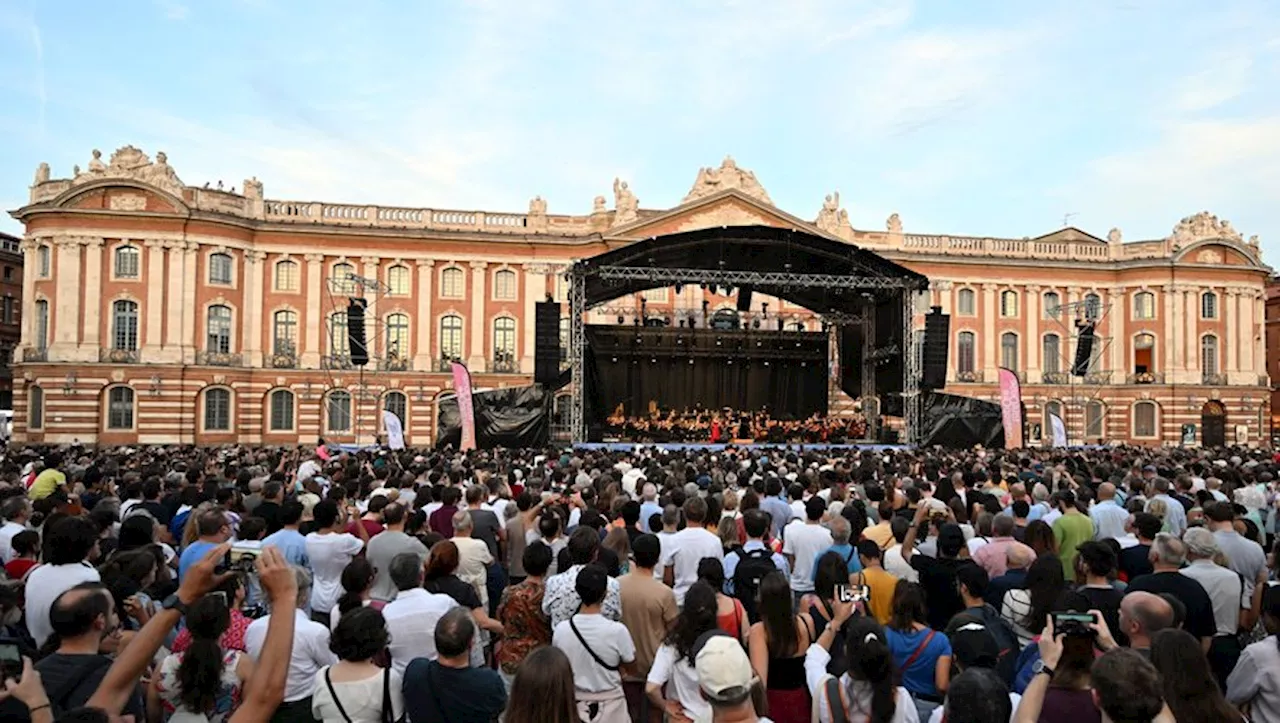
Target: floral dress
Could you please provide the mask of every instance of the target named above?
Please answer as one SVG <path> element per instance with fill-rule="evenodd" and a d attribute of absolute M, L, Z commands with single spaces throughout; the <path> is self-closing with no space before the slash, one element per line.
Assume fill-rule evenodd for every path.
<path fill-rule="evenodd" d="M 236 650 L 224 651 L 222 673 L 212 712 L 207 715 L 190 711 L 183 707 L 180 698 L 180 687 L 178 672 L 183 653 L 175 653 L 166 657 L 161 666 L 157 688 L 163 706 L 165 723 L 224 723 L 239 704 L 241 693 L 240 682 L 235 671 L 244 652 Z"/>
<path fill-rule="evenodd" d="M 552 632 L 549 619 L 542 610 L 545 587 L 543 582 L 527 580 L 504 590 L 497 612 L 498 618 L 504 624 L 504 632 L 496 656 L 503 672 L 509 675 L 514 675 L 519 665 L 531 650 L 551 644 Z"/>

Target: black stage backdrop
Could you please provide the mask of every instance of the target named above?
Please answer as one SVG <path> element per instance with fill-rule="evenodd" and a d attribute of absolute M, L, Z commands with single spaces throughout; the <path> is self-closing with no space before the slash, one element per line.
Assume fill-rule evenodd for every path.
<path fill-rule="evenodd" d="M 473 394 L 477 447 L 487 449 L 495 447 L 528 448 L 545 446 L 549 438 L 552 404 L 552 394 L 547 393 L 541 385 L 483 391 Z M 451 445 L 457 449 L 461 440 L 461 417 L 455 397 L 439 401 L 439 411 L 436 447 Z"/>
<path fill-rule="evenodd" d="M 935 392 L 925 392 L 922 414 L 922 427 L 919 437 L 921 447 L 938 446 L 955 449 L 964 449 L 979 445 L 989 448 L 999 448 L 1004 446 L 1004 431 L 1000 404 L 972 398 Z"/>
<path fill-rule="evenodd" d="M 821 333 L 636 327 L 587 325 L 587 419 L 598 423 L 612 414 L 620 403 L 629 416 L 648 416 L 651 401 L 663 409 L 703 409 L 769 410 L 772 416 L 802 418 L 828 409 L 827 336 Z"/>

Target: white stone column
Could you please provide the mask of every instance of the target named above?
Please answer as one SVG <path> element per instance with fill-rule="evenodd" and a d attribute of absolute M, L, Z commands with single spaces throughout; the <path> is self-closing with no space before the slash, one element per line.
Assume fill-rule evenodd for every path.
<path fill-rule="evenodd" d="M 83 291 L 80 278 L 80 239 L 75 237 L 57 237 L 54 242 L 57 254 L 56 267 L 57 293 L 53 325 L 54 331 L 53 342 L 50 347 L 50 361 L 77 361 L 80 326 L 79 309 Z"/>
<path fill-rule="evenodd" d="M 20 248 L 23 253 L 23 283 L 21 304 L 20 331 L 21 336 L 20 345 L 21 349 L 34 348 L 35 344 L 34 335 L 36 302 L 35 289 L 36 276 L 38 272 L 38 253 L 39 243 L 32 240 L 25 240 L 20 243 Z"/>
<path fill-rule="evenodd" d="M 1111 340 L 1111 358 L 1112 384 L 1120 384 L 1131 371 L 1128 364 L 1129 342 L 1126 330 L 1126 293 L 1124 287 L 1111 287 L 1107 292 L 1105 320 L 1107 327 L 1107 335 Z"/>
<path fill-rule="evenodd" d="M 1160 308 L 1164 329 L 1160 343 L 1163 366 L 1159 371 L 1165 375 L 1166 381 L 1172 383 L 1179 375 L 1182 370 L 1181 357 L 1176 337 L 1179 336 L 1176 331 L 1174 298 L 1175 294 L 1173 286 L 1165 286 L 1155 289 L 1161 301 Z"/>
<path fill-rule="evenodd" d="M 182 326 L 184 291 L 184 267 L 185 243 L 180 241 L 164 242 L 164 248 L 167 252 L 168 282 L 165 295 L 166 307 L 165 335 L 162 344 L 162 354 L 166 361 L 180 361 L 182 354 L 183 331 Z"/>
<path fill-rule="evenodd" d="M 100 346 L 101 313 L 104 303 L 101 299 L 102 253 L 104 242 L 103 238 L 91 237 L 84 239 L 85 252 L 84 296 L 86 300 L 80 358 L 86 361 L 97 362 Z M 24 301 L 24 312 L 28 308 L 34 313 L 34 306 L 26 307 Z"/>
<path fill-rule="evenodd" d="M 953 300 L 954 294 L 954 282 L 947 280 L 935 282 L 939 292 L 939 304 L 944 314 L 950 315 L 954 306 Z"/>
<path fill-rule="evenodd" d="M 181 341 L 182 359 L 184 364 L 194 364 L 197 344 L 204 341 L 197 338 L 201 324 L 202 310 L 197 307 L 197 288 L 200 283 L 197 270 L 198 264 L 199 243 L 186 242 L 181 250 L 184 282 L 182 301 L 182 332 Z"/>
<path fill-rule="evenodd" d="M 1248 381 L 1249 384 L 1259 384 L 1259 379 L 1268 374 L 1265 347 L 1265 292 L 1260 290 L 1252 290 L 1254 315 L 1252 335 L 1250 341 L 1254 350 L 1254 368 L 1249 372 L 1257 378 Z"/>
<path fill-rule="evenodd" d="M 434 259 L 418 259 L 416 263 L 418 288 L 417 299 L 417 328 L 415 354 L 412 361 L 416 371 L 423 372 L 431 371 L 436 364 L 432 356 L 432 340 L 434 325 L 432 306 L 433 296 Z"/>
<path fill-rule="evenodd" d="M 305 258 L 307 275 L 305 288 L 306 298 L 306 323 L 300 359 L 301 367 L 312 369 L 319 368 L 322 346 L 321 339 L 325 321 L 325 311 L 322 307 L 322 301 L 326 295 L 322 276 L 324 255 L 320 254 L 306 254 Z"/>
<path fill-rule="evenodd" d="M 364 297 L 367 303 L 366 320 L 366 344 L 371 362 L 376 366 L 376 360 L 383 358 L 384 354 L 383 348 L 385 344 L 385 331 L 382 321 L 382 311 L 377 305 L 379 294 L 376 286 L 364 286 Z M 380 258 L 375 256 L 366 256 L 361 259 L 363 265 L 362 276 L 369 280 L 380 283 Z"/>
<path fill-rule="evenodd" d="M 536 332 L 536 303 L 545 300 L 546 276 L 547 268 L 540 264 L 524 264 L 523 269 L 524 300 L 522 337 L 520 345 L 522 351 L 521 364 L 521 372 L 531 375 L 535 369 L 534 365 Z"/>
<path fill-rule="evenodd" d="M 262 363 L 262 323 L 268 312 L 263 305 L 263 281 L 266 253 L 261 251 L 249 250 L 244 252 L 244 303 L 240 317 L 243 328 L 241 349 L 245 366 L 258 368 Z"/>
<path fill-rule="evenodd" d="M 1246 289 L 1240 289 L 1239 302 L 1240 307 L 1237 324 L 1235 329 L 1236 343 L 1239 348 L 1239 370 L 1241 377 L 1236 383 L 1255 383 L 1246 379 L 1251 375 L 1256 377 L 1253 354 L 1253 337 L 1252 324 L 1254 316 L 1253 304 L 1254 300 L 1252 292 Z M 1227 332 L 1228 337 L 1232 335 L 1232 330 L 1229 326 Z"/>
<path fill-rule="evenodd" d="M 1229 375 L 1239 372 L 1239 363 L 1234 335 L 1230 333 L 1233 325 L 1238 324 L 1237 319 L 1239 312 L 1239 293 L 1234 287 L 1226 290 L 1224 298 L 1226 302 L 1223 311 L 1223 327 L 1227 332 L 1222 343 L 1226 350 L 1226 364 L 1224 372 Z"/>
<path fill-rule="evenodd" d="M 1039 328 L 1040 312 L 1040 294 L 1043 287 L 1036 285 L 1026 286 L 1025 295 L 1026 301 L 1024 305 L 1026 322 L 1026 367 L 1027 383 L 1041 384 L 1041 371 L 1043 363 L 1040 357 L 1043 346 L 1041 341 Z"/>
<path fill-rule="evenodd" d="M 486 334 L 485 303 L 487 298 L 486 277 L 487 262 L 473 260 L 470 265 L 472 270 L 470 323 L 468 367 L 474 372 L 487 370 L 489 366 L 486 360 Z"/>
<path fill-rule="evenodd" d="M 999 313 L 996 298 L 997 284 L 983 284 L 980 314 L 983 322 L 982 363 L 976 366 L 984 371 L 985 378 L 989 382 L 997 381 L 997 369 L 1002 361 L 997 357 L 996 318 Z"/>
<path fill-rule="evenodd" d="M 1185 383 L 1195 384 L 1200 382 L 1204 371 L 1200 357 L 1200 345 L 1198 331 L 1198 323 L 1199 311 L 1197 302 L 1199 297 L 1197 290 L 1192 287 L 1184 287 L 1180 295 L 1184 325 L 1184 354 L 1186 373 Z"/>
<path fill-rule="evenodd" d="M 164 243 L 158 240 L 148 240 L 143 243 L 148 252 L 146 272 L 147 288 L 145 304 L 145 315 L 144 338 L 142 346 L 143 361 L 155 361 L 156 355 L 164 349 L 162 335 L 164 292 Z"/>

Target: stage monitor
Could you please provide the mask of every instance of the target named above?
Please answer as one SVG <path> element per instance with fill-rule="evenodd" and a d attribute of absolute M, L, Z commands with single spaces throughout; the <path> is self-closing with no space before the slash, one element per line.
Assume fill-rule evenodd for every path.
<path fill-rule="evenodd" d="M 941 307 L 935 306 L 925 317 L 925 323 L 923 357 L 923 370 L 921 386 L 922 390 L 931 390 L 943 388 L 946 383 L 949 343 L 950 315 L 942 313 Z"/>

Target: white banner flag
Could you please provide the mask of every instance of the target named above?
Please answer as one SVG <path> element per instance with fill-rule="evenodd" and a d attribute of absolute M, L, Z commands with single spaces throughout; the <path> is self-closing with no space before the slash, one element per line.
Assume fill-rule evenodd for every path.
<path fill-rule="evenodd" d="M 396 414 L 389 410 L 383 410 L 383 419 L 387 442 L 388 446 L 394 450 L 401 450 L 405 448 L 403 428 L 400 420 Z"/>
<path fill-rule="evenodd" d="M 1049 414 L 1053 447 L 1063 447 L 1067 446 L 1067 439 L 1065 427 L 1062 419 L 1058 414 Z"/>

